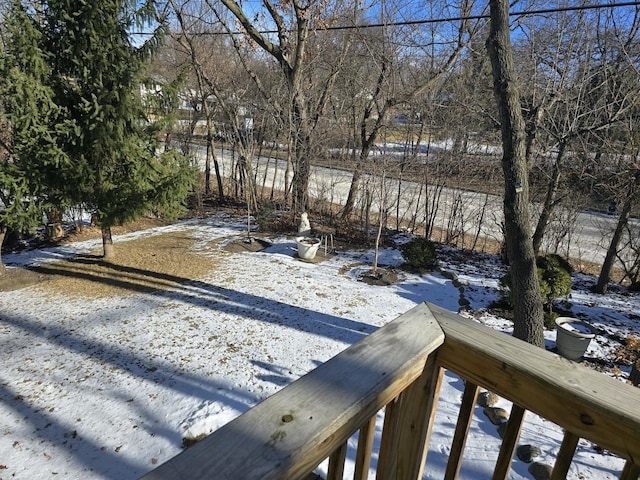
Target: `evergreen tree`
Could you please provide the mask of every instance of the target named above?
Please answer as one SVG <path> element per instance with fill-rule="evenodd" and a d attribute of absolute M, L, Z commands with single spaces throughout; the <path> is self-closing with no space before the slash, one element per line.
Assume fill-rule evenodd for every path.
<path fill-rule="evenodd" d="M 64 198 L 61 191 L 46 186 L 49 179 L 59 179 L 61 184 L 72 182 L 64 173 L 69 165 L 69 158 L 58 143 L 58 138 L 63 138 L 69 134 L 70 122 L 64 118 L 64 111 L 55 103 L 54 92 L 47 82 L 51 76 L 50 56 L 42 47 L 44 38 L 38 24 L 27 13 L 18 2 L 14 1 L 8 9 L 4 25 L 2 50 L 0 54 L 0 98 L 2 102 L 0 109 L 3 136 L 0 142 L 0 244 L 8 231 L 13 230 L 22 233 L 30 230 L 40 223 L 43 210 L 53 205 L 64 205 Z M 0 261 L 0 274 L 4 272 L 4 264 Z"/>
<path fill-rule="evenodd" d="M 138 48 L 133 47 L 128 31 L 132 28 L 148 27 L 154 16 L 154 1 L 139 5 L 136 1 L 112 0 L 89 2 L 78 0 L 49 0 L 45 13 L 46 29 L 52 51 L 57 53 L 54 67 L 59 97 L 74 123 L 76 134 L 71 137 L 68 147 L 76 163 L 76 170 L 83 172 L 83 181 L 75 198 L 89 207 L 102 230 L 105 259 L 112 256 L 111 226 L 135 219 L 151 209 L 157 209 L 166 215 L 176 215 L 195 177 L 187 159 L 168 149 L 158 155 L 159 138 L 157 128 L 148 123 L 139 93 L 146 65 L 155 53 L 163 30 L 158 28 L 153 36 Z"/>
<path fill-rule="evenodd" d="M 130 32 L 133 28 L 148 28 L 153 20 L 155 1 L 141 3 L 129 0 L 104 0 L 97 2 L 78 0 L 51 0 L 40 2 L 37 23 L 34 15 L 16 6 L 13 11 L 27 16 L 41 37 L 39 44 L 47 72 L 46 85 L 58 116 L 55 129 L 49 131 L 55 145 L 61 151 L 62 157 L 53 176 L 45 169 L 39 178 L 43 183 L 37 192 L 56 192 L 56 203 L 82 204 L 91 214 L 102 231 L 105 260 L 114 255 L 111 233 L 112 226 L 133 220 L 150 211 L 173 217 L 181 210 L 184 199 L 194 184 L 195 174 L 189 159 L 168 148 L 160 153 L 159 125 L 148 121 L 140 92 L 146 65 L 152 58 L 163 35 L 162 27 L 157 28 L 149 40 L 137 47 L 132 44 Z M 52 157 L 48 154 L 42 159 L 35 159 L 31 168 L 40 170 Z M 18 50 L 7 53 L 10 58 L 31 57 L 30 50 Z M 24 92 L 13 92 L 15 103 L 21 102 Z M 14 32 L 16 43 L 20 41 L 21 32 Z M 11 139 L 15 145 L 23 141 L 15 136 Z M 34 81 L 32 72 L 25 72 L 30 81 Z"/>

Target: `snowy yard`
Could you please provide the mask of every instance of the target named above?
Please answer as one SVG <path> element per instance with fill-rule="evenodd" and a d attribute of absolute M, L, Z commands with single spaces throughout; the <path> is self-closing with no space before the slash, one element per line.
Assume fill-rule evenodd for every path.
<path fill-rule="evenodd" d="M 293 237 L 271 237 L 271 246 L 259 252 L 232 253 L 224 249 L 225 244 L 243 236 L 243 219 L 218 216 L 116 237 L 116 248 L 126 248 L 124 242 L 141 237 L 181 232 L 193 239 L 192 253 L 215 266 L 183 282 L 167 282 L 167 277 L 147 274 L 155 289 L 132 289 L 101 297 L 53 290 L 48 283 L 0 294 L 0 479 L 90 478 L 135 479 L 181 451 L 184 438 L 194 438 L 212 431 L 423 300 L 458 313 L 460 292 L 450 279 L 439 273 L 421 276 L 403 273 L 399 283 L 391 286 L 370 286 L 356 280 L 358 275 L 372 261 L 372 251 L 342 251 L 318 265 L 297 260 Z M 639 296 L 618 294 L 595 296 L 585 287 L 590 279 L 576 275 L 570 300 L 572 314 L 591 321 L 601 331 L 585 356 L 605 360 L 626 335 L 640 335 Z M 487 312 L 485 307 L 498 298 L 498 282 L 503 270 L 490 256 L 478 256 L 478 261 L 455 260 L 455 254 L 441 256 L 441 268 L 456 274 L 476 319 L 489 326 L 508 332 L 510 323 Z M 442 479 L 463 386 L 460 378 L 446 374 L 424 478 Z M 478 406 L 468 441 L 460 478 L 473 479 L 489 478 L 501 443 L 497 432 Z M 568 479 L 614 479 L 622 468 L 623 461 L 581 440 Z M 562 430 L 529 413 L 519 442 L 536 444 L 543 450 L 537 461 L 552 464 L 562 439 Z M 93 240 L 52 249 L 28 251 L 4 257 L 9 266 L 37 265 L 97 249 L 99 242 Z M 403 263 L 398 249 L 383 250 L 381 263 L 393 266 Z M 525 463 L 514 459 L 510 479 L 530 478 Z M 555 331 L 544 333 L 549 349 L 555 345 Z M 355 449 L 350 449 L 347 468 L 352 467 Z M 618 374 L 621 382 L 629 372 L 624 367 Z M 87 275 L 82 282 L 100 281 Z"/>

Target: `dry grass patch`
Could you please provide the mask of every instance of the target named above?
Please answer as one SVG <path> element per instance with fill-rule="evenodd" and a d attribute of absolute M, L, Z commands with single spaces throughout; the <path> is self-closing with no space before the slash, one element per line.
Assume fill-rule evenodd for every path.
<path fill-rule="evenodd" d="M 4 292 L 17 290 L 40 283 L 46 279 L 46 276 L 25 268 L 8 268 L 4 274 L 0 276 L 0 291 L 4 291 Z"/>
<path fill-rule="evenodd" d="M 67 295 L 102 297 L 157 290 L 174 290 L 193 280 L 200 278 L 213 269 L 217 263 L 215 258 L 200 254 L 192 248 L 195 242 L 194 238 L 183 232 L 174 232 L 115 244 L 116 257 L 110 262 L 104 262 L 97 252 L 87 255 L 79 255 L 72 259 L 45 264 L 32 269 L 41 275 L 47 276 L 51 280 L 36 287 L 48 293 L 61 293 Z"/>

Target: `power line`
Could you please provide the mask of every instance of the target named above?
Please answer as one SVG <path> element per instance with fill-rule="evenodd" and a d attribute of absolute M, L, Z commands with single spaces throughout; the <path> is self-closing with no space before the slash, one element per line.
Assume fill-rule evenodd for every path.
<path fill-rule="evenodd" d="M 330 26 L 322 28 L 318 28 L 315 30 L 339 30 L 369 28 L 378 28 L 390 26 L 410 26 L 437 23 L 443 23 L 459 21 L 486 19 L 490 18 L 490 14 L 475 15 L 432 19 L 425 19 L 410 21 L 384 23 L 349 26 Z M 617 3 L 555 8 L 526 11 L 509 12 L 509 17 L 538 15 L 552 13 L 559 13 L 571 11 L 577 11 L 635 6 L 640 6 L 640 1 L 633 1 Z M 265 31 L 264 33 L 277 33 L 277 31 Z"/>
<path fill-rule="evenodd" d="M 458 21 L 478 20 L 491 18 L 489 14 L 474 15 L 406 21 L 400 21 L 385 23 L 318 27 L 313 30 L 318 31 L 329 31 L 352 30 L 375 28 L 403 26 L 412 26 L 428 24 L 453 22 Z M 525 11 L 519 11 L 509 12 L 509 17 L 528 16 L 575 11 L 596 10 L 603 9 L 629 7 L 636 7 L 640 6 L 640 1 L 631 1 L 627 2 L 622 2 L 606 4 L 600 4 L 550 8 Z M 233 31 L 231 32 L 191 32 L 192 35 L 200 36 L 209 35 L 245 35 L 244 31 Z M 263 30 L 258 33 L 265 34 L 277 34 L 279 30 Z M 137 32 L 136 35 L 149 35 L 149 33 L 143 32 Z"/>

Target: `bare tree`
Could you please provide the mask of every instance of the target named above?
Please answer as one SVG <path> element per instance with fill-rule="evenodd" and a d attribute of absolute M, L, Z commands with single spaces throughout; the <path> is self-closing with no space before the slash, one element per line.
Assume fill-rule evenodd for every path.
<path fill-rule="evenodd" d="M 323 114 L 338 73 L 343 65 L 349 47 L 345 44 L 339 48 L 342 53 L 329 71 L 321 72 L 313 68 L 314 52 L 309 48 L 312 43 L 311 33 L 320 25 L 328 24 L 336 20 L 335 14 L 340 10 L 333 10 L 328 3 L 320 5 L 310 1 L 293 0 L 285 3 L 274 3 L 269 0 L 262 0 L 262 8 L 257 11 L 252 4 L 252 13 L 247 13 L 242 5 L 233 0 L 219 0 L 230 11 L 246 34 L 254 43 L 276 61 L 285 80 L 288 90 L 290 128 L 289 133 L 289 144 L 294 152 L 293 177 L 293 203 L 294 211 L 304 210 L 308 203 L 310 166 L 313 154 L 313 136 L 319 120 Z M 275 27 L 277 33 L 273 35 L 263 33 L 260 28 L 263 15 L 271 29 Z M 213 9 L 219 8 L 212 0 L 207 0 L 207 4 Z"/>
<path fill-rule="evenodd" d="M 381 132 L 387 124 L 389 115 L 395 107 L 402 105 L 406 106 L 441 83 L 444 77 L 455 63 L 466 46 L 481 27 L 482 22 L 473 23 L 463 19 L 453 30 L 453 37 L 444 49 L 441 43 L 442 32 L 430 31 L 425 36 L 431 35 L 430 40 L 421 39 L 431 45 L 431 51 L 415 46 L 408 53 L 411 57 L 403 57 L 403 53 L 396 46 L 403 43 L 396 38 L 397 35 L 413 37 L 407 42 L 413 45 L 420 43 L 421 35 L 414 30 L 408 33 L 396 32 L 390 27 L 383 27 L 380 31 L 381 39 L 371 46 L 375 61 L 375 67 L 371 71 L 376 79 L 371 90 L 366 92 L 367 101 L 360 113 L 360 126 L 359 137 L 360 150 L 355 164 L 349 193 L 342 212 L 342 217 L 347 218 L 351 213 L 359 187 L 362 174 L 370 153 Z M 453 5 L 442 6 L 442 12 L 458 11 L 461 18 L 466 18 L 474 9 L 474 2 L 470 0 L 463 0 Z M 390 11 L 392 16 L 397 14 L 396 6 L 389 4 L 386 9 L 381 7 L 382 23 L 387 23 L 386 11 Z M 429 63 L 414 61 L 418 54 L 429 59 Z M 436 2 L 431 2 L 428 7 L 432 11 L 437 8 Z M 418 68 L 412 67 L 416 63 L 420 64 Z M 440 41 L 435 41 L 436 36 Z"/>
<path fill-rule="evenodd" d="M 495 94 L 501 126 L 503 150 L 502 164 L 505 182 L 504 203 L 505 240 L 512 278 L 512 295 L 514 307 L 514 336 L 537 346 L 544 347 L 543 326 L 543 308 L 529 221 L 529 198 L 528 171 L 526 159 L 525 127 L 520 100 L 517 81 L 515 77 L 509 26 L 509 3 L 505 0 L 490 0 L 491 22 L 490 34 L 487 40 L 487 48 L 491 59 Z"/>
<path fill-rule="evenodd" d="M 629 22 L 614 18 L 604 21 L 614 10 L 566 12 L 557 14 L 550 20 L 533 19 L 531 26 L 522 21 L 527 35 L 524 45 L 520 45 L 521 59 L 519 75 L 525 92 L 523 105 L 525 114 L 527 139 L 527 158 L 530 165 L 534 165 L 536 177 L 541 181 L 541 209 L 533 236 L 534 251 L 538 254 L 546 231 L 553 216 L 553 210 L 561 205 L 573 204 L 575 188 L 564 177 L 567 170 L 575 170 L 576 157 L 574 151 L 581 139 L 599 137 L 624 120 L 626 112 L 637 103 L 637 84 L 624 80 L 634 68 L 628 54 L 637 34 L 637 13 Z"/>
<path fill-rule="evenodd" d="M 614 171 L 613 177 L 619 182 L 607 182 L 619 192 L 620 210 L 616 211 L 618 215 L 614 230 L 608 247 L 594 291 L 601 294 L 606 293 L 614 264 L 617 259 L 622 259 L 630 254 L 623 254 L 620 247 L 625 233 L 628 229 L 631 212 L 640 199 L 640 147 L 637 136 L 637 114 L 630 116 L 627 128 L 623 131 L 618 131 L 618 135 L 626 139 L 623 145 L 616 142 L 619 150 L 618 159 L 618 167 Z M 611 172 L 613 166 L 609 164 L 603 171 Z M 613 150 L 615 145 L 610 145 Z"/>
<path fill-rule="evenodd" d="M 214 121 L 219 105 L 215 102 L 214 89 L 218 94 L 222 88 L 219 80 L 224 72 L 229 70 L 226 63 L 216 61 L 217 57 L 213 57 L 209 54 L 212 49 L 225 50 L 225 45 L 219 40 L 223 38 L 204 34 L 210 32 L 215 20 L 206 17 L 201 5 L 188 0 L 170 0 L 169 4 L 173 10 L 179 29 L 172 33 L 173 42 L 172 46 L 179 55 L 175 60 L 181 68 L 188 66 L 196 89 L 190 100 L 194 113 L 189 134 L 193 134 L 201 116 L 206 122 L 205 190 L 206 195 L 210 193 L 211 183 L 211 162 L 213 161 L 219 198 L 223 201 L 225 197 L 222 176 L 218 159 L 216 155 L 216 144 L 215 140 L 216 128 Z M 187 135 L 187 142 L 191 141 L 191 135 Z"/>

